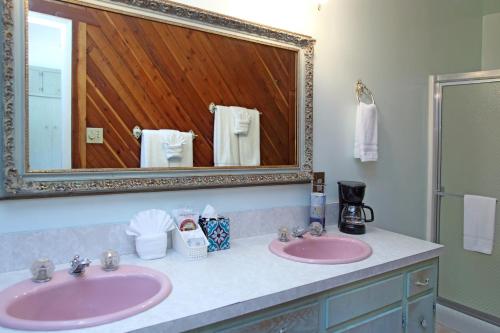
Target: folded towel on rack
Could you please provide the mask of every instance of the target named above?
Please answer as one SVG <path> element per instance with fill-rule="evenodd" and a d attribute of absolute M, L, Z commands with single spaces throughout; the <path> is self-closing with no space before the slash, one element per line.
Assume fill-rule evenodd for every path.
<path fill-rule="evenodd" d="M 168 160 L 165 155 L 163 149 L 163 135 L 157 130 L 143 130 L 141 136 L 141 150 L 140 167 L 142 168 L 165 167 L 169 166 Z"/>
<path fill-rule="evenodd" d="M 239 153 L 238 136 L 234 134 L 233 129 L 234 120 L 233 119 L 233 112 L 231 107 L 217 106 L 214 115 L 214 140 L 213 144 L 214 148 L 214 166 L 240 166 Z"/>
<path fill-rule="evenodd" d="M 193 136 L 191 132 L 180 132 L 176 130 L 143 130 L 141 137 L 141 154 L 140 167 L 143 168 L 166 167 L 193 167 Z M 169 147 L 169 142 L 173 144 Z M 179 145 L 180 142 L 184 142 L 183 143 Z"/>
<path fill-rule="evenodd" d="M 465 250 L 473 251 L 488 254 L 492 254 L 495 232 L 495 217 L 497 200 L 498 199 L 473 195 L 464 195 L 464 234 L 463 245 Z"/>
<path fill-rule="evenodd" d="M 231 109 L 233 113 L 233 133 L 237 135 L 243 134 L 247 134 L 250 126 L 251 118 L 248 111 L 252 111 L 245 108 L 232 106 Z"/>
<path fill-rule="evenodd" d="M 238 135 L 239 157 L 239 161 L 241 166 L 260 166 L 260 114 L 258 110 L 254 109 L 245 109 L 249 117 L 249 127 L 247 133 Z"/>
<path fill-rule="evenodd" d="M 359 158 L 362 162 L 377 161 L 378 157 L 378 139 L 377 108 L 374 103 L 368 104 L 360 102 L 357 107 L 355 131 L 354 154 L 354 158 Z"/>
<path fill-rule="evenodd" d="M 185 144 L 185 140 L 184 136 L 181 132 L 174 130 L 159 130 L 163 138 L 163 147 L 166 157 L 169 161 L 172 159 L 182 159 L 183 155 L 183 145 Z"/>
<path fill-rule="evenodd" d="M 168 161 L 168 167 L 193 167 L 193 141 L 194 137 L 192 132 L 182 132 L 175 130 L 160 130 L 161 134 L 163 138 L 163 147 L 165 156 Z M 169 146 L 169 142 L 173 144 Z"/>

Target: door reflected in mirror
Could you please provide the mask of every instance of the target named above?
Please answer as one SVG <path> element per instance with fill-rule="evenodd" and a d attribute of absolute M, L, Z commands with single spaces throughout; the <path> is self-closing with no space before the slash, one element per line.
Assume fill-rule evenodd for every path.
<path fill-rule="evenodd" d="M 29 136 L 30 168 L 35 169 L 71 169 L 71 89 L 72 37 L 72 20 L 30 11 L 28 17 L 28 76 Z"/>
<path fill-rule="evenodd" d="M 138 16 L 130 12 L 124 12 L 55 0 L 30 0 L 27 21 L 27 52 L 28 161 L 29 171 L 51 171 L 77 169 L 193 168 L 228 167 L 233 168 L 298 166 L 298 70 L 299 48 L 272 44 L 232 35 L 222 34 Z M 208 109 L 212 102 L 217 107 Z"/>

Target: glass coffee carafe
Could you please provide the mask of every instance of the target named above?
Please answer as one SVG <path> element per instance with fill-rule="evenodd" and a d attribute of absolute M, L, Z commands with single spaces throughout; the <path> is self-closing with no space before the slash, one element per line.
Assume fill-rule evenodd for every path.
<path fill-rule="evenodd" d="M 372 208 L 363 204 L 361 205 L 345 205 L 342 210 L 341 215 L 341 220 L 346 223 L 359 224 L 363 224 L 366 222 L 371 222 L 374 220 Z M 367 220 L 365 209 L 370 210 L 370 216 Z"/>

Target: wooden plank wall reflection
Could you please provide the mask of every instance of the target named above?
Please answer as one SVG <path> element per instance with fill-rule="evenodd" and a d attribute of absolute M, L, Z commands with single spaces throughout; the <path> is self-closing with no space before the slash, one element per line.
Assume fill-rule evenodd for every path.
<path fill-rule="evenodd" d="M 136 124 L 145 129 L 177 129 L 183 131 L 193 130 L 198 136 L 194 143 L 194 166 L 213 166 L 213 115 L 208 112 L 208 104 L 235 105 L 257 109 L 262 112 L 261 121 L 261 164 L 270 166 L 285 165 L 296 165 L 296 82 L 297 52 L 224 36 L 102 10 L 49 0 L 30 0 L 30 10 L 67 18 L 73 20 L 73 143 L 73 168 L 137 168 L 140 164 L 140 141 L 134 138 L 131 131 Z M 104 127 L 104 144 L 85 144 L 85 127 Z"/>

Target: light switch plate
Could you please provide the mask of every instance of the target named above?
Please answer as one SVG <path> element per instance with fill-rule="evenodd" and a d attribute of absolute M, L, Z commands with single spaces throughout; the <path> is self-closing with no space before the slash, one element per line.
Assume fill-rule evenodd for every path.
<path fill-rule="evenodd" d="M 103 128 L 87 128 L 86 131 L 86 142 L 89 144 L 102 144 L 103 142 Z"/>

